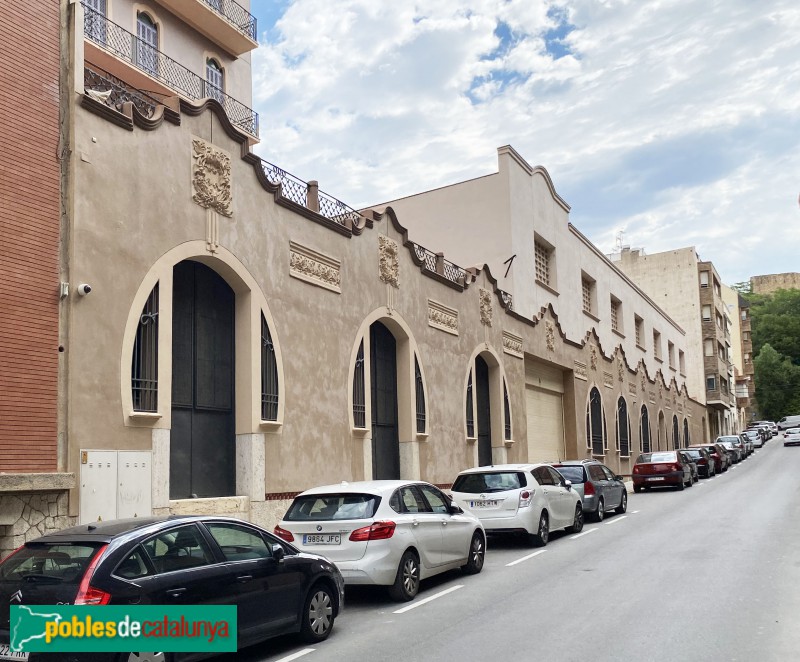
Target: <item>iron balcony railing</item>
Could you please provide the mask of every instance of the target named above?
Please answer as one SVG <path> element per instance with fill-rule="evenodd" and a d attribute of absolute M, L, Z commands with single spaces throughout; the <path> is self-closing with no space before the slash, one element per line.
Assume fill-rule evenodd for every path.
<path fill-rule="evenodd" d="M 457 265 L 445 259 L 439 254 L 433 252 L 418 244 L 413 244 L 417 258 L 423 262 L 424 269 L 431 272 L 439 274 L 449 281 L 464 286 L 466 277 L 466 271 Z"/>
<path fill-rule="evenodd" d="M 232 0 L 202 0 L 206 5 L 226 19 L 230 23 L 238 27 L 241 32 L 252 39 L 253 41 L 257 41 L 257 19 L 252 15 L 242 6 Z"/>
<path fill-rule="evenodd" d="M 262 171 L 270 182 L 281 187 L 281 196 L 304 207 L 310 208 L 308 196 L 308 184 L 304 181 L 285 170 L 261 158 Z M 334 222 L 350 229 L 358 224 L 361 216 L 356 210 L 334 197 L 319 190 L 318 195 L 318 209 L 312 210 Z"/>
<path fill-rule="evenodd" d="M 84 36 L 94 43 L 188 98 L 194 100 L 214 98 L 222 105 L 232 124 L 250 136 L 259 137 L 259 119 L 257 113 L 163 53 L 107 18 L 84 3 Z"/>
<path fill-rule="evenodd" d="M 84 67 L 84 88 L 101 94 L 101 99 L 105 104 L 121 112 L 125 102 L 131 102 L 145 118 L 152 118 L 156 109 L 161 103 L 159 99 L 142 92 L 125 83 L 111 74 L 94 65 Z"/>

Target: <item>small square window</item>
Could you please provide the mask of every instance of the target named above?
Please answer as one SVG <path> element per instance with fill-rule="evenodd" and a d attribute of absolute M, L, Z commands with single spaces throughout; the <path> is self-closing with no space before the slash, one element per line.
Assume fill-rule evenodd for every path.
<path fill-rule="evenodd" d="M 716 382 L 716 375 L 706 375 L 706 385 L 707 391 L 717 391 Z"/>
<path fill-rule="evenodd" d="M 535 243 L 535 271 L 536 279 L 545 285 L 551 286 L 550 268 L 551 256 L 552 250 L 543 243 L 537 240 Z"/>

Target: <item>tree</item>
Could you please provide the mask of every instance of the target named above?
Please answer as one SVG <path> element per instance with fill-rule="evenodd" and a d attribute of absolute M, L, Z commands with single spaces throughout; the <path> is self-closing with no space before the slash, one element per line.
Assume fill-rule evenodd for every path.
<path fill-rule="evenodd" d="M 768 342 L 761 349 L 754 361 L 756 389 L 755 393 L 762 416 L 767 420 L 777 420 L 784 416 L 800 413 L 800 366 L 794 365 L 790 359 L 780 355 Z"/>
<path fill-rule="evenodd" d="M 769 344 L 777 352 L 787 358 L 795 365 L 800 366 L 800 290 L 796 289 L 778 290 L 771 295 L 765 296 L 749 296 L 751 307 L 753 353 L 758 354 L 765 345 Z"/>

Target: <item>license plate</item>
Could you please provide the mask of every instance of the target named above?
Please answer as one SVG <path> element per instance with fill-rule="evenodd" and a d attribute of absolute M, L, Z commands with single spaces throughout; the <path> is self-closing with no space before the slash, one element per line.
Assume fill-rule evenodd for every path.
<path fill-rule="evenodd" d="M 650 481 L 662 481 L 666 479 L 663 477 L 648 477 L 647 480 Z"/>
<path fill-rule="evenodd" d="M 484 501 L 470 501 L 470 508 L 486 508 L 498 506 L 500 502 L 499 500 L 486 500 Z"/>
<path fill-rule="evenodd" d="M 303 544 L 310 545 L 337 545 L 341 544 L 341 534 L 303 534 Z"/>
<path fill-rule="evenodd" d="M 20 660 L 24 661 L 28 660 L 28 653 L 24 652 L 14 652 L 10 650 L 9 646 L 4 644 L 0 644 L 0 660 Z"/>

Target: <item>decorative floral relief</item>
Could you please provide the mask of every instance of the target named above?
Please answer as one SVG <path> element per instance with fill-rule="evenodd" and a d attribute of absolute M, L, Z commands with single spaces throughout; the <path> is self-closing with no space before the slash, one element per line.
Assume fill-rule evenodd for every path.
<path fill-rule="evenodd" d="M 480 291 L 480 318 L 482 323 L 488 326 L 492 326 L 492 310 L 491 291 L 481 288 Z"/>
<path fill-rule="evenodd" d="M 447 307 L 432 300 L 428 300 L 428 320 L 430 325 L 458 336 L 458 311 Z"/>
<path fill-rule="evenodd" d="M 646 389 L 647 379 L 642 366 L 641 381 L 641 390 L 644 392 Z"/>
<path fill-rule="evenodd" d="M 618 362 L 618 379 L 620 382 L 624 382 L 624 378 L 625 368 L 622 358 L 620 358 Z"/>
<path fill-rule="evenodd" d="M 224 216 L 228 217 L 232 216 L 231 167 L 231 159 L 225 152 L 202 140 L 196 138 L 192 140 L 193 158 L 192 174 L 193 200 L 204 208 L 211 209 Z"/>
<path fill-rule="evenodd" d="M 523 351 L 523 343 L 522 338 L 508 332 L 503 332 L 503 348 L 505 352 L 521 359 L 524 356 Z"/>
<path fill-rule="evenodd" d="M 555 347 L 555 328 L 553 323 L 548 320 L 545 325 L 546 337 L 546 346 L 549 351 L 554 351 Z"/>
<path fill-rule="evenodd" d="M 379 256 L 380 280 L 385 283 L 389 284 L 396 288 L 399 288 L 399 271 L 398 248 L 397 242 L 379 234 Z"/>
<path fill-rule="evenodd" d="M 592 344 L 590 347 L 590 365 L 592 370 L 597 370 L 598 356 L 597 348 Z"/>
<path fill-rule="evenodd" d="M 296 252 L 291 252 L 290 269 L 328 284 L 336 286 L 340 286 L 340 274 L 339 270 L 300 254 Z"/>

